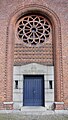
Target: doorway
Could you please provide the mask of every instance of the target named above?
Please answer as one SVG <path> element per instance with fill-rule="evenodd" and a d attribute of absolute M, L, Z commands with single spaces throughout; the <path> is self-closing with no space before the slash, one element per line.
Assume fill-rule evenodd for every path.
<path fill-rule="evenodd" d="M 44 106 L 44 76 L 42 75 L 26 75 L 24 76 L 23 87 L 23 93 L 24 91 L 23 96 L 23 105 L 26 106 Z"/>

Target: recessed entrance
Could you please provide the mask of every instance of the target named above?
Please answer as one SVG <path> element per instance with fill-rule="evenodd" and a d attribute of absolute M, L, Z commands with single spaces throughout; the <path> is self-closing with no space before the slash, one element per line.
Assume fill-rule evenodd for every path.
<path fill-rule="evenodd" d="M 23 96 L 23 105 L 26 106 L 44 106 L 44 77 L 42 74 L 41 76 L 37 75 L 26 75 L 24 76 L 23 89 L 23 93 L 24 91 Z"/>
<path fill-rule="evenodd" d="M 44 107 L 46 108 L 44 109 L 51 109 L 52 104 L 53 106 L 54 100 L 54 66 L 46 66 L 35 63 L 30 63 L 32 64 L 29 64 L 21 66 L 14 66 L 14 72 L 13 79 L 14 77 L 13 84 L 13 95 L 14 109 L 21 109 L 26 108 L 30 106 L 31 109 L 33 105 L 34 109 L 35 107 L 36 106 L 45 108 Z"/>

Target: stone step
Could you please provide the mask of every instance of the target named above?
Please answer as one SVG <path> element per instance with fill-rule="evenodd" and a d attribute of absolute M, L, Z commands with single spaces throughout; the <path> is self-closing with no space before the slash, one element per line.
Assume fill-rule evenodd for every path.
<path fill-rule="evenodd" d="M 39 115 L 52 114 L 54 114 L 54 111 L 50 110 L 47 110 L 43 107 L 23 107 L 21 108 L 22 114 L 26 114 L 26 115 L 30 114 L 34 115 L 32 114 Z"/>

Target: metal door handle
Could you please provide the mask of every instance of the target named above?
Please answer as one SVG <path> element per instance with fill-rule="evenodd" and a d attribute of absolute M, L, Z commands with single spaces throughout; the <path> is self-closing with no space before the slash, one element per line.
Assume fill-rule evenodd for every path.
<path fill-rule="evenodd" d="M 34 89 L 33 91 L 34 95 L 36 92 Z"/>

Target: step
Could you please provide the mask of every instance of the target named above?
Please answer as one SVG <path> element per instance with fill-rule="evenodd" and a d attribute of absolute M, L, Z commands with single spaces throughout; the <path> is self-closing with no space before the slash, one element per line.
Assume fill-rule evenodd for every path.
<path fill-rule="evenodd" d="M 33 107 L 29 106 L 31 107 L 22 107 L 21 109 L 22 113 L 28 115 L 28 114 L 32 114 L 33 116 L 33 114 L 40 115 L 50 114 L 54 114 L 54 111 L 50 110 L 46 110 L 46 108 L 44 107 Z"/>

